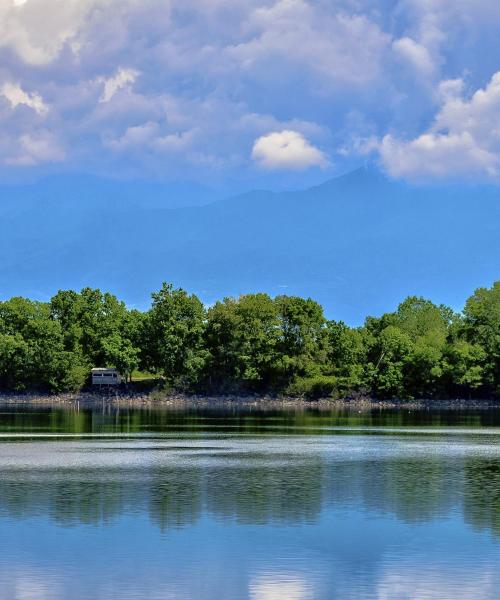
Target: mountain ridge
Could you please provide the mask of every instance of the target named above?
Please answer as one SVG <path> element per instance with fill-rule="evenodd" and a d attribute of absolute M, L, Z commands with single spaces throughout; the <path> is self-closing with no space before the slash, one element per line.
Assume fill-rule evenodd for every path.
<path fill-rule="evenodd" d="M 404 296 L 417 293 L 458 307 L 473 287 L 490 284 L 497 277 L 500 252 L 500 190 L 493 188 L 457 188 L 446 190 L 411 187 L 363 169 L 304 190 L 282 192 L 254 191 L 198 206 L 164 207 L 141 205 L 140 198 L 122 203 L 116 198 L 104 203 L 39 205 L 36 210 L 4 212 L 0 226 L 0 299 L 19 294 L 46 299 L 60 288 L 80 288 L 89 284 L 116 293 L 131 305 L 146 307 L 150 295 L 165 279 L 196 293 L 208 304 L 226 295 L 257 291 L 311 296 L 321 302 L 329 316 L 357 324 L 366 315 L 391 310 Z M 4 199 L 0 188 L 0 205 Z"/>

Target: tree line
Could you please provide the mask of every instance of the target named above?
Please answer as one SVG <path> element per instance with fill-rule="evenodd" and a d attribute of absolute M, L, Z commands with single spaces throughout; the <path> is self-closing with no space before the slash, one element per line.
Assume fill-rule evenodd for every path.
<path fill-rule="evenodd" d="M 500 396 L 500 285 L 499 280 L 490 287 L 477 289 L 459 313 L 420 297 L 408 297 L 393 312 L 377 317 L 368 317 L 363 326 L 353 328 L 340 321 L 326 319 L 322 308 L 315 300 L 283 295 L 272 298 L 264 293 L 248 294 L 219 301 L 207 309 L 197 296 L 166 283 L 152 295 L 152 306 L 146 311 L 131 309 L 113 295 L 96 289 L 60 291 L 47 303 L 19 297 L 0 302 L 0 390 L 19 390 L 76 391 L 87 385 L 92 366 L 115 367 L 128 378 L 138 369 L 155 374 L 165 386 L 178 391 L 216 393 L 270 393 L 310 398 L 341 397 L 362 393 L 378 398 L 493 397 Z"/>

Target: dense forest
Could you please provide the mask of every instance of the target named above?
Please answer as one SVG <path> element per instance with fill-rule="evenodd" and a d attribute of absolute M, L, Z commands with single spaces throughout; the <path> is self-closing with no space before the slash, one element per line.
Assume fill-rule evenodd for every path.
<path fill-rule="evenodd" d="M 38 390 L 56 392 L 78 390 L 88 384 L 91 366 L 114 366 L 128 378 L 138 370 L 154 374 L 162 387 L 183 392 L 280 394 L 310 398 L 329 397 L 347 397 L 361 393 L 378 398 L 493 397 L 500 395 L 500 280 L 490 288 L 480 288 L 468 299 L 461 314 L 420 297 L 408 297 L 393 312 L 377 317 L 368 317 L 362 327 L 352 328 L 342 322 L 326 319 L 321 306 L 313 300 L 282 295 L 272 298 L 264 292 L 225 299 L 208 308 L 195 296 L 167 284 L 153 294 L 151 308 L 146 312 L 130 309 L 113 295 L 89 288 L 80 291 L 60 291 L 47 303 L 16 297 L 0 303 L 0 389 L 4 391 Z"/>

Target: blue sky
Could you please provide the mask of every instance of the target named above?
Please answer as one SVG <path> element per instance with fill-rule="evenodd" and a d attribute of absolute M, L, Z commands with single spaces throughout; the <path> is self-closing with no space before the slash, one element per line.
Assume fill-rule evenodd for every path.
<path fill-rule="evenodd" d="M 500 60 L 499 56 L 500 4 L 497 0 L 173 0 L 0 0 L 0 175 L 4 181 L 24 181 L 55 173 L 81 173 L 146 180 L 187 181 L 235 192 L 254 187 L 291 188 L 321 181 L 366 163 L 379 165 L 389 176 L 411 182 L 500 182 Z"/>

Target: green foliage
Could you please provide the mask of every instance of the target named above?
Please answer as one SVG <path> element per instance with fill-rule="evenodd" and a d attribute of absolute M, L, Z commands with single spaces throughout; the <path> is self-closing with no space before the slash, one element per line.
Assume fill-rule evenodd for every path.
<path fill-rule="evenodd" d="M 303 299 L 298 297 L 278 296 L 274 302 L 278 316 L 278 324 L 279 338 L 277 346 L 281 364 L 281 385 L 284 385 L 298 377 L 306 377 L 320 374 L 320 365 L 326 360 L 326 352 L 325 319 L 322 307 L 311 299 Z"/>
<path fill-rule="evenodd" d="M 405 396 L 405 386 L 404 376 L 405 366 L 409 359 L 413 349 L 413 344 L 409 334 L 394 325 L 388 325 L 372 341 L 369 352 L 369 361 L 366 368 L 367 382 L 376 395 L 389 398 Z"/>
<path fill-rule="evenodd" d="M 408 298 L 399 305 L 397 311 L 393 316 L 394 325 L 408 334 L 413 341 L 416 341 L 423 338 L 429 340 L 430 343 L 440 344 L 444 343 L 447 335 L 449 323 L 451 322 L 454 313 L 446 307 L 441 306 L 437 306 L 430 301 L 419 297 L 412 296 Z"/>
<path fill-rule="evenodd" d="M 280 359 L 279 349 L 280 339 L 280 321 L 276 303 L 266 294 L 249 294 L 236 299 L 226 299 L 222 302 L 218 302 L 208 310 L 205 341 L 210 356 L 207 366 L 207 376 L 209 384 L 219 389 L 232 389 L 240 387 L 252 390 L 263 390 L 274 386 L 283 369 Z"/>
<path fill-rule="evenodd" d="M 333 376 L 318 375 L 313 377 L 306 377 L 298 378 L 288 386 L 286 393 L 292 396 L 305 398 L 309 400 L 316 400 L 320 398 L 331 398 L 339 396 L 339 381 L 337 377 Z"/>
<path fill-rule="evenodd" d="M 68 380 L 68 372 L 76 373 L 80 364 L 79 357 L 73 353 L 65 351 L 63 331 L 60 323 L 51 318 L 49 306 L 45 303 L 35 302 L 21 298 L 13 298 L 6 302 L 0 303 L 0 386 L 8 389 L 23 390 L 29 388 L 44 388 L 54 391 L 75 386 L 78 378 L 74 375 Z"/>
<path fill-rule="evenodd" d="M 365 329 L 351 329 L 342 322 L 329 321 L 326 325 L 327 355 L 326 369 L 331 373 L 341 377 L 348 382 L 353 389 L 358 389 L 365 383 L 363 375 L 363 367 L 366 363 L 367 345 L 368 336 Z"/>
<path fill-rule="evenodd" d="M 482 288 L 477 289 L 473 296 L 467 300 L 464 310 L 463 332 L 465 339 L 471 343 L 476 344 L 483 349 L 484 353 L 481 365 L 483 372 L 483 384 L 496 393 L 500 395 L 500 281 L 496 281 L 490 289 Z"/>
<path fill-rule="evenodd" d="M 103 340 L 102 345 L 105 356 L 105 363 L 114 366 L 124 376 L 129 378 L 134 370 L 138 367 L 139 361 L 139 349 L 134 347 L 129 339 L 124 338 L 117 333 L 114 333 Z"/>
<path fill-rule="evenodd" d="M 65 335 L 65 346 L 67 350 L 80 353 L 94 366 L 106 366 L 108 362 L 107 350 L 104 345 L 107 339 L 118 336 L 124 339 L 129 337 L 128 326 L 130 318 L 125 304 L 109 293 L 103 293 L 97 289 L 85 288 L 79 293 L 72 291 L 59 291 L 50 303 L 52 317 L 60 323 Z M 113 364 L 108 366 L 117 366 Z"/>
<path fill-rule="evenodd" d="M 383 397 L 430 397 L 447 392 L 443 387 L 443 358 L 452 325 L 457 318 L 451 310 L 443 306 L 438 306 L 427 300 L 412 295 L 400 304 L 396 312 L 383 315 L 380 319 L 368 318 L 365 327 L 368 337 L 368 358 L 365 370 L 365 382 L 376 395 Z"/>
<path fill-rule="evenodd" d="M 486 356 L 485 350 L 479 345 L 475 345 L 460 339 L 447 347 L 443 364 L 443 372 L 446 379 L 446 388 L 450 390 L 456 390 L 457 395 L 464 391 L 477 391 L 484 383 L 484 367 Z"/>
<path fill-rule="evenodd" d="M 60 356 L 58 368 L 58 376 L 49 382 L 49 388 L 55 392 L 61 392 L 66 391 L 75 392 L 81 389 L 84 385 L 89 375 L 89 371 L 87 363 L 81 360 L 81 357 L 76 357 L 72 352 L 63 352 Z"/>
<path fill-rule="evenodd" d="M 20 334 L 10 335 L 0 334 L 0 386 L 7 389 L 20 390 L 24 389 L 29 383 L 31 375 L 29 372 L 30 361 L 29 354 L 29 347 Z"/>
<path fill-rule="evenodd" d="M 500 281 L 491 287 L 479 289 L 468 299 L 462 314 L 456 314 L 448 308 L 414 296 L 403 301 L 394 312 L 367 318 L 363 327 L 351 328 L 341 322 L 325 320 L 321 306 L 313 300 L 281 295 L 273 299 L 268 294 L 247 294 L 236 299 L 226 298 L 206 310 L 198 298 L 168 284 L 152 295 L 152 307 L 146 312 L 130 310 L 113 295 L 85 287 L 81 292 L 59 291 L 48 304 L 17 297 L 0 303 L 0 389 L 18 390 L 43 389 L 54 391 L 78 390 L 87 382 L 91 366 L 115 366 L 127 378 L 138 368 L 157 376 L 163 387 L 161 394 L 173 389 L 221 392 L 226 391 L 284 393 L 311 399 L 322 397 L 343 397 L 355 392 L 368 393 L 380 398 L 500 396 Z"/>
<path fill-rule="evenodd" d="M 183 289 L 174 289 L 172 285 L 164 283 L 160 291 L 152 294 L 153 301 L 152 306 L 144 321 L 143 342 L 143 364 L 148 370 L 161 374 L 170 382 L 181 388 L 190 388 L 195 384 L 204 368 L 208 354 L 203 344 L 205 312 L 203 305 L 195 295 L 188 295 Z"/>

